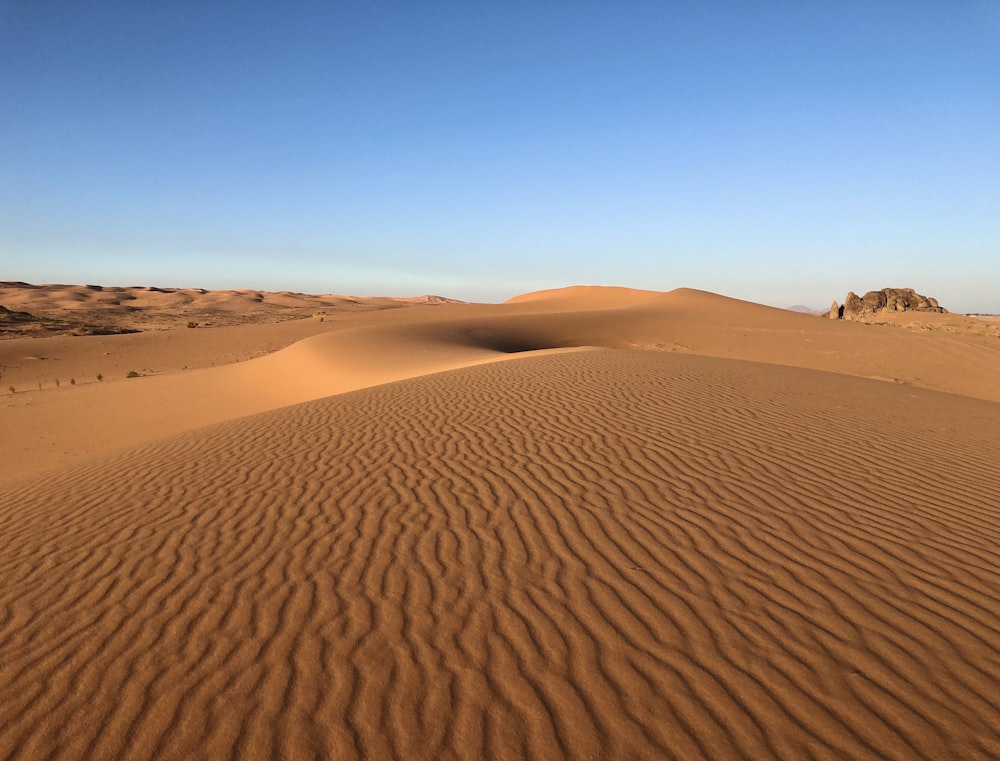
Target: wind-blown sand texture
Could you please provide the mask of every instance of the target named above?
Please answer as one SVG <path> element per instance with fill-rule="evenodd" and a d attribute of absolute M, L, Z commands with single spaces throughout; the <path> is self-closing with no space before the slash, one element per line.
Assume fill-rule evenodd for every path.
<path fill-rule="evenodd" d="M 687 290 L 667 294 L 583 289 L 527 297 L 506 305 L 431 306 L 369 314 L 359 325 L 325 325 L 317 335 L 249 363 L 4 396 L 4 434 L 60 442 L 52 420 L 116 413 L 145 432 L 115 437 L 44 469 L 32 444 L 11 455 L 0 492 L 0 758 L 803 759 L 991 759 L 999 756 L 1000 578 L 1000 410 L 989 368 L 998 347 L 956 335 L 826 321 Z"/>

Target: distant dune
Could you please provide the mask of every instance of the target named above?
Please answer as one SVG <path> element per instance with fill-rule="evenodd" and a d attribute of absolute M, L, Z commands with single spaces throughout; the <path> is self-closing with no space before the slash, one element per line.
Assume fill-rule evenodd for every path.
<path fill-rule="evenodd" d="M 685 288 L 665 293 L 589 286 L 526 294 L 497 305 L 455 303 L 431 298 L 360 303 L 294 320 L 248 318 L 255 305 L 288 301 L 311 311 L 313 296 L 264 294 L 218 298 L 218 313 L 199 292 L 200 321 L 221 327 L 189 329 L 183 310 L 166 326 L 129 335 L 22 337 L 0 343 L 0 694 L 0 758 L 250 758 L 991 759 L 1000 757 L 998 684 L 1000 549 L 1000 341 L 948 314 L 911 329 L 822 319 Z M 45 313 L 28 299 L 6 303 L 10 311 Z M 89 298 L 101 289 L 61 286 Z"/>
<path fill-rule="evenodd" d="M 36 337 L 70 334 L 81 335 L 114 334 L 192 326 L 215 327 L 230 325 L 271 323 L 332 313 L 357 312 L 400 307 L 415 303 L 461 303 L 454 300 L 432 295 L 405 298 L 333 295 L 312 295 L 285 291 L 276 293 L 246 289 L 230 290 L 209 290 L 197 288 L 124 287 L 91 285 L 35 285 L 19 281 L 0 281 L 0 337 Z M 13 311 L 28 307 L 33 321 L 4 319 L 3 308 Z"/>

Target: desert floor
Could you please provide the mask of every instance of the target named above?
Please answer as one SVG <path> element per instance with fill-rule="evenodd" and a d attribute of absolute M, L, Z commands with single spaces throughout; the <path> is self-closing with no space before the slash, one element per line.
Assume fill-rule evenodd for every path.
<path fill-rule="evenodd" d="M 994 759 L 1000 756 L 1000 467 L 1000 327 L 957 315 L 909 315 L 877 325 L 829 320 L 686 289 L 662 293 L 587 286 L 526 295 L 498 305 L 227 291 L 8 284 L 1 284 L 0 382 L 0 759 Z"/>

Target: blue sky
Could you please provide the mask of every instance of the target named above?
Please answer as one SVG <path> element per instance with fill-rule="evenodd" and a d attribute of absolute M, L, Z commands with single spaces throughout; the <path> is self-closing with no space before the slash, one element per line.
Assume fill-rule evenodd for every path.
<path fill-rule="evenodd" d="M 1000 311 L 1000 4 L 992 0 L 830 0 L 826 2 L 545 2 L 137 2 L 0 1 L 0 279 L 407 295 L 429 292 L 472 300 L 498 301 L 523 291 L 580 283 L 611 284 L 666 290 L 685 285 L 770 304 L 822 306 L 852 290 L 911 285 L 957 311 Z"/>

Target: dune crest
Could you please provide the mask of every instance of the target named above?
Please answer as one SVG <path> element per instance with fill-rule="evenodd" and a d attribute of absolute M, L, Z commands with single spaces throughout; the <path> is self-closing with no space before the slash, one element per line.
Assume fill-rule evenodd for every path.
<path fill-rule="evenodd" d="M 560 288 L 536 291 L 517 295 L 509 299 L 504 303 L 513 304 L 520 304 L 536 302 L 559 302 L 565 308 L 570 305 L 582 306 L 586 308 L 604 308 L 610 306 L 629 306 L 662 296 L 661 292 L 614 286 L 577 285 Z"/>
<path fill-rule="evenodd" d="M 445 303 L 416 304 L 400 308 L 342 312 L 275 324 L 149 331 L 133 335 L 0 340 L 0 421 L 7 430 L 31 433 L 0 438 L 1 480 L 66 465 L 82 458 L 287 405 L 434 372 L 543 352 L 601 347 L 716 356 L 827 371 L 1000 401 L 1000 347 L 993 336 L 977 333 L 952 320 L 947 331 L 901 331 L 891 327 L 825 320 L 683 287 L 666 293 L 616 288 L 574 287 L 500 305 Z M 105 293 L 77 286 L 73 292 Z"/>

